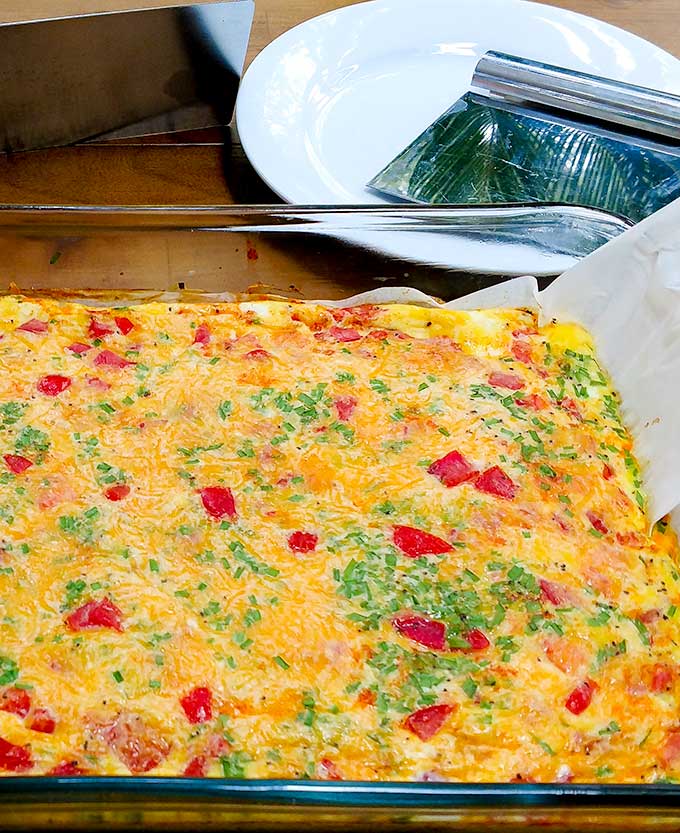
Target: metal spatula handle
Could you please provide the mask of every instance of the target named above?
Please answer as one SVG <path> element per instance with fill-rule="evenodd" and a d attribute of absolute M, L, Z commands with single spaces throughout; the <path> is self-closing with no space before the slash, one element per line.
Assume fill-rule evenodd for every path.
<path fill-rule="evenodd" d="M 489 51 L 478 62 L 472 81 L 471 91 L 483 95 L 502 99 L 511 103 L 530 103 L 625 126 L 638 130 L 680 140 L 680 96 L 654 90 L 497 52 Z"/>

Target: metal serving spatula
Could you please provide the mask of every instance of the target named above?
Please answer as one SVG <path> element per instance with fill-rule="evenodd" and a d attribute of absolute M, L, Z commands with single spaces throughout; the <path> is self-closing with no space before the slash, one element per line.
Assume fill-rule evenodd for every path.
<path fill-rule="evenodd" d="M 680 97 L 495 52 L 489 52 L 477 63 L 470 90 L 368 183 L 370 188 L 413 202 L 473 205 L 503 203 L 551 202 L 584 205 L 618 214 L 636 222 L 680 196 Z"/>
<path fill-rule="evenodd" d="M 128 135 L 227 124 L 231 117 L 249 37 L 254 7 L 254 0 L 232 0 L 225 2 L 89 15 L 0 26 L 0 150 L 12 151 L 67 144 L 126 127 Z"/>

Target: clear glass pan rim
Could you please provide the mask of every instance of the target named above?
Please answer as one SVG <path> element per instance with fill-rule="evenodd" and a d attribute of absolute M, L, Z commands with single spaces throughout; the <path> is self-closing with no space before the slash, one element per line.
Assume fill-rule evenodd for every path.
<path fill-rule="evenodd" d="M 154 777 L 144 776 L 107 777 L 95 776 L 55 777 L 35 776 L 0 777 L 0 800 L 31 801 L 38 795 L 50 794 L 50 800 L 87 801 L 106 796 L 107 800 L 137 796 L 170 799 L 212 799 L 225 803 L 254 803 L 270 805 L 300 805 L 334 807 L 354 807 L 365 806 L 391 808 L 483 808 L 492 805 L 510 808 L 524 807 L 565 808 L 610 807 L 614 808 L 631 807 L 680 808 L 680 786 L 665 783 L 647 784 L 556 784 L 444 783 L 324 781 Z"/>

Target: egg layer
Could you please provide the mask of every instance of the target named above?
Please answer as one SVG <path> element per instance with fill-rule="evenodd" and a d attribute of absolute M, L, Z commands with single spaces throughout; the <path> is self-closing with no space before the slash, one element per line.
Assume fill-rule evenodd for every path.
<path fill-rule="evenodd" d="M 0 298 L 0 774 L 130 774 L 390 780 L 645 782 L 675 777 L 680 759 L 677 541 L 663 521 L 649 534 L 644 495 L 630 437 L 619 417 L 618 399 L 586 333 L 571 324 L 539 328 L 533 313 L 519 310 L 453 311 L 398 305 L 338 309 L 273 300 L 218 304 L 145 304 L 117 310 L 14 296 Z"/>

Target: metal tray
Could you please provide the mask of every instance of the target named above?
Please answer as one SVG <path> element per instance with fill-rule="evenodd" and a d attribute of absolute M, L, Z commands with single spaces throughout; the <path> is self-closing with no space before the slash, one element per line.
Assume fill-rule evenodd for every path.
<path fill-rule="evenodd" d="M 480 213 L 446 208 L 382 207 L 378 209 L 264 208 L 226 209 L 144 209 L 22 208 L 0 206 L 0 292 L 17 286 L 27 292 L 105 293 L 107 298 L 123 301 L 179 291 L 203 293 L 255 291 L 310 298 L 338 298 L 382 285 L 414 285 L 442 298 L 451 298 L 517 274 L 472 275 L 409 255 L 411 236 L 436 240 L 441 236 L 476 236 L 502 246 L 503 235 L 541 236 L 574 223 L 617 231 L 616 221 L 553 207 L 512 207 Z M 677 831 L 680 827 L 680 788 L 664 782 L 651 785 L 386 783 L 240 780 L 146 777 L 0 778 L 2 830 L 38 829 L 263 830 L 362 830 L 424 829 L 431 831 L 531 830 L 550 826 L 557 831 Z M 399 255 L 394 255 L 394 234 L 399 235 Z"/>

